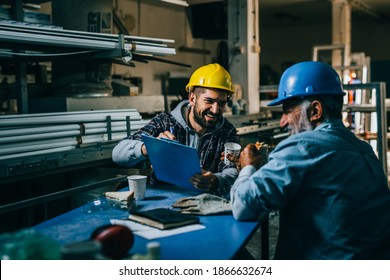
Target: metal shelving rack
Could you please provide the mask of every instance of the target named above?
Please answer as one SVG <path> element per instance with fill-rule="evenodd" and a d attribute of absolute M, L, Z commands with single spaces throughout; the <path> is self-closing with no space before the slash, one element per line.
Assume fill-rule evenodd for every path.
<path fill-rule="evenodd" d="M 372 113 L 376 112 L 377 136 L 376 138 L 377 142 L 377 155 L 382 164 L 384 170 L 386 174 L 388 174 L 387 163 L 387 119 L 386 94 L 386 84 L 383 82 L 372 82 L 374 83 L 358 84 L 347 84 L 343 86 L 345 90 L 351 91 L 358 91 L 358 90 L 367 92 L 371 103 L 363 104 L 348 104 L 344 105 L 344 111 L 350 113 L 355 112 Z"/>
<path fill-rule="evenodd" d="M 0 37 L 1 49 L 6 49 L 6 51 L 0 49 L 0 62 L 12 62 L 15 66 L 15 85 L 12 89 L 12 94 L 17 98 L 18 113 L 26 114 L 29 113 L 29 103 L 27 79 L 27 63 L 32 62 L 43 62 L 70 59 L 68 58 L 88 60 L 103 60 L 118 64 L 135 67 L 134 62 L 148 63 L 150 61 L 156 61 L 184 66 L 188 65 L 167 60 L 163 57 L 175 55 L 176 51 L 174 47 L 168 46 L 175 41 L 170 39 L 142 37 L 119 34 L 112 34 L 88 32 L 63 29 L 55 26 L 46 26 L 38 24 L 23 24 L 23 4 L 26 3 L 38 4 L 51 1 L 41 1 L 37 0 L 29 1 L 22 0 L 10 1 L 0 0 L 0 4 L 6 4 L 11 6 L 11 16 L 12 20 L 0 20 Z"/>
<path fill-rule="evenodd" d="M 18 114 L 29 115 L 28 105 L 27 64 L 31 62 L 52 61 L 56 59 L 66 59 L 72 56 L 78 59 L 98 59 L 109 60 L 113 63 L 123 64 L 129 66 L 134 66 L 133 60 L 144 63 L 151 61 L 158 61 L 168 63 L 176 63 L 160 58 L 175 54 L 175 49 L 169 46 L 174 40 L 155 38 L 150 38 L 118 34 L 105 34 L 40 27 L 34 24 L 28 25 L 0 22 L 0 42 L 1 46 L 0 63 L 6 63 L 10 62 L 15 65 L 15 85 L 11 87 L 12 93 L 18 100 Z M 30 225 L 37 221 L 35 215 L 48 217 L 49 202 L 63 197 L 66 205 L 68 196 L 124 181 L 127 177 L 115 177 L 102 180 L 95 177 L 85 178 L 93 182 L 81 184 L 68 183 L 66 179 L 62 182 L 55 183 L 56 178 L 59 174 L 63 177 L 70 176 L 75 171 L 83 172 L 96 167 L 111 167 L 112 163 L 111 154 L 113 148 L 119 140 L 112 137 L 111 120 L 107 120 L 107 139 L 85 145 L 79 145 L 71 151 L 56 152 L 39 155 L 1 160 L 0 167 L 1 189 L 0 214 L 9 216 L 16 215 L 16 219 L 21 219 L 18 213 L 23 212 L 23 217 Z M 0 4 L 10 4 L 12 20 L 19 22 L 23 22 L 23 3 L 38 4 L 51 1 L 27 0 L 0 0 Z M 29 197 L 20 201 L 18 192 L 29 192 L 22 197 Z M 40 178 L 44 178 L 50 185 L 40 182 Z M 39 189 L 35 193 L 35 189 L 38 183 Z M 60 188 L 64 188 L 59 191 L 53 191 Z M 130 131 L 130 127 L 126 127 L 127 131 Z M 57 53 L 63 55 L 57 57 Z"/>
<path fill-rule="evenodd" d="M 0 4 L 7 4 L 11 6 L 13 21 L 6 21 L 0 20 L 0 62 L 10 62 L 17 65 L 15 73 L 16 78 L 15 86 L 11 86 L 12 94 L 18 98 L 18 114 L 28 114 L 28 94 L 26 64 L 30 62 L 51 61 L 58 59 L 66 59 L 70 57 L 76 57 L 80 59 L 108 59 L 112 62 L 134 66 L 132 61 L 139 61 L 146 62 L 150 60 L 155 60 L 163 62 L 170 62 L 157 57 L 170 56 L 176 54 L 175 47 L 168 46 L 175 41 L 170 39 L 152 38 L 119 34 L 110 34 L 68 30 L 35 24 L 26 24 L 22 23 L 23 15 L 23 6 L 25 2 L 36 4 L 50 1 L 29 0 L 5 1 L 0 0 Z M 102 157 L 98 148 L 96 154 L 92 156 L 89 152 L 90 161 L 110 159 L 110 150 Z M 18 170 L 24 174 L 30 173 L 28 168 L 32 164 L 28 163 Z M 80 158 L 84 157 L 84 152 L 81 148 L 71 154 L 78 154 Z M 103 140 L 99 145 L 107 147 Z M 36 173 L 32 167 L 31 174 Z M 45 168 L 41 164 L 39 168 Z M 112 145 L 107 146 L 112 149 Z M 76 160 L 75 165 L 79 164 Z"/>

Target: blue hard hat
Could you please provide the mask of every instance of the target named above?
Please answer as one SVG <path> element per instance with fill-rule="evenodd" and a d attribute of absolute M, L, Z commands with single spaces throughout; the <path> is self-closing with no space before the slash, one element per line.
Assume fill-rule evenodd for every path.
<path fill-rule="evenodd" d="M 280 81 L 278 91 L 278 97 L 269 103 L 268 106 L 274 106 L 282 104 L 287 100 L 294 97 L 304 97 L 316 95 L 344 95 L 342 84 L 338 73 L 329 65 L 321 62 L 308 61 L 306 62 L 302 62 L 295 64 L 287 69 L 283 74 Z"/>

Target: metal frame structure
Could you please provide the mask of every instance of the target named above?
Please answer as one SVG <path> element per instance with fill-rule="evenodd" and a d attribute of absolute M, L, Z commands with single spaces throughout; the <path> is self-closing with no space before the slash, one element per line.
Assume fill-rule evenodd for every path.
<path fill-rule="evenodd" d="M 331 51 L 337 50 L 341 51 L 342 56 L 343 66 L 346 66 L 348 63 L 348 59 L 345 54 L 346 54 L 346 45 L 342 44 L 336 44 L 334 45 L 328 45 L 314 46 L 313 49 L 313 61 L 319 61 L 319 51 L 324 51 L 333 50 Z"/>
<path fill-rule="evenodd" d="M 360 84 L 347 84 L 343 86 L 345 90 L 363 90 L 370 91 L 371 97 L 375 100 L 371 100 L 372 104 L 348 104 L 344 105 L 344 111 L 349 112 L 376 112 L 377 134 L 377 155 L 382 164 L 384 170 L 386 175 L 388 174 L 387 165 L 387 123 L 386 93 L 386 84 L 383 82 L 372 82 L 374 83 Z M 375 94 L 372 93 L 375 91 Z"/>
<path fill-rule="evenodd" d="M 90 59 L 99 60 L 109 60 L 113 63 L 134 67 L 134 61 L 145 63 L 152 61 L 156 61 L 189 67 L 189 65 L 167 60 L 164 57 L 177 54 L 175 48 L 167 45 L 174 43 L 174 40 L 168 39 L 154 38 L 116 34 L 97 33 L 80 31 L 68 30 L 55 27 L 47 27 L 36 24 L 24 24 L 23 22 L 4 20 L 0 20 L 0 41 L 1 45 L 0 54 L 0 60 L 5 62 L 9 61 L 16 62 L 18 66 L 16 74 L 16 85 L 15 94 L 18 100 L 18 113 L 29 113 L 28 93 L 26 75 L 26 62 L 54 61 L 60 59 L 74 58 L 86 60 Z"/>
<path fill-rule="evenodd" d="M 25 178 L 40 176 L 72 168 L 81 164 L 95 164 L 100 161 L 111 160 L 111 150 L 118 141 L 131 134 L 146 124 L 149 120 L 143 120 L 140 114 L 134 109 L 127 110 L 111 110 L 89 111 L 37 114 L 29 114 L 6 116 L 0 116 L 0 176 L 2 183 L 19 181 Z"/>
<path fill-rule="evenodd" d="M 130 53 L 152 55 L 173 55 L 176 53 L 174 48 L 168 47 L 167 43 L 174 43 L 174 40 L 133 36 L 118 34 L 95 33 L 89 32 L 69 30 L 58 28 L 49 28 L 47 27 L 26 25 L 12 21 L 0 21 L 0 41 L 17 44 L 25 49 L 33 45 L 38 45 L 41 47 L 55 47 L 63 49 L 67 48 L 95 50 L 106 50 L 110 51 L 120 49 L 123 53 L 115 54 L 124 57 L 132 55 Z"/>

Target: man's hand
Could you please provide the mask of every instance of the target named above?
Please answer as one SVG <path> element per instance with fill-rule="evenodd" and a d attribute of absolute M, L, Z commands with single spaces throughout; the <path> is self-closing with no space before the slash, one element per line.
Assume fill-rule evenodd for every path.
<path fill-rule="evenodd" d="M 190 178 L 190 181 L 192 185 L 198 189 L 208 192 L 216 189 L 218 185 L 218 180 L 217 178 L 212 172 L 208 171 L 202 170 L 202 174 L 196 174 Z"/>
<path fill-rule="evenodd" d="M 242 150 L 239 156 L 240 157 L 236 157 L 232 154 L 228 154 L 227 157 L 230 161 L 234 161 L 236 168 L 237 168 L 239 172 L 244 166 L 249 165 L 253 165 L 257 169 L 261 167 L 263 163 L 267 161 L 268 155 L 268 146 L 267 144 L 263 145 L 263 143 L 256 142 L 256 144 L 248 144 L 243 151 Z M 222 152 L 221 157 L 221 161 L 224 160 L 224 152 Z"/>
<path fill-rule="evenodd" d="M 239 171 L 241 170 L 239 156 L 238 157 L 233 154 L 227 154 L 227 159 L 232 162 L 236 165 L 231 167 L 236 167 L 238 170 Z M 222 152 L 221 157 L 221 161 L 224 161 L 224 152 Z"/>
<path fill-rule="evenodd" d="M 240 155 L 236 156 L 233 154 L 227 154 L 227 159 L 232 162 L 234 162 L 236 166 L 237 166 L 237 165 L 239 162 L 239 156 Z M 226 160 L 225 159 L 224 157 L 225 153 L 224 150 L 221 154 L 220 159 L 222 161 Z"/>
<path fill-rule="evenodd" d="M 169 131 L 163 131 L 165 132 L 161 132 L 157 137 L 158 138 L 163 138 L 171 140 L 176 140 L 176 136 Z"/>
<path fill-rule="evenodd" d="M 262 151 L 257 148 L 255 144 L 248 144 L 245 148 L 241 153 L 239 159 L 239 164 L 240 170 L 243 168 L 248 165 L 253 165 L 256 169 L 260 168 L 263 162 Z"/>
<path fill-rule="evenodd" d="M 163 131 L 165 132 L 161 132 L 157 137 L 158 138 L 163 138 L 171 140 L 176 140 L 176 136 L 169 131 Z M 148 155 L 148 154 L 145 144 L 143 144 L 141 148 L 141 152 L 143 156 L 147 157 Z"/>
<path fill-rule="evenodd" d="M 148 157 L 147 149 L 146 148 L 145 144 L 143 144 L 141 148 L 141 152 L 144 157 Z"/>

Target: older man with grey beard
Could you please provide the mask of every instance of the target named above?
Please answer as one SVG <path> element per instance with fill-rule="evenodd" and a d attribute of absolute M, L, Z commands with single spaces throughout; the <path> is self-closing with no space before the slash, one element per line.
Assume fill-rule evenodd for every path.
<path fill-rule="evenodd" d="M 390 192 L 387 178 L 380 162 L 369 144 L 359 139 L 342 124 L 343 89 L 337 72 L 329 65 L 319 62 L 301 62 L 290 67 L 283 73 L 279 86 L 278 98 L 272 101 L 268 106 L 283 105 L 283 113 L 279 126 L 291 129 L 291 135 L 276 146 L 269 156 L 268 162 L 263 165 L 260 153 L 253 144 L 249 144 L 242 152 L 239 159 L 240 173 L 231 190 L 231 204 L 234 217 L 239 220 L 254 220 L 262 213 L 276 210 L 280 211 L 280 229 L 275 254 L 275 259 L 390 259 Z"/>

